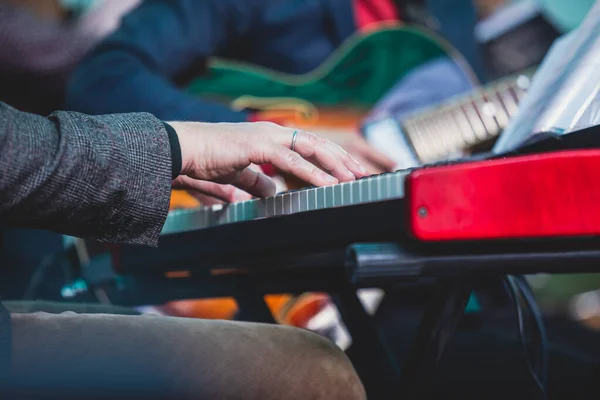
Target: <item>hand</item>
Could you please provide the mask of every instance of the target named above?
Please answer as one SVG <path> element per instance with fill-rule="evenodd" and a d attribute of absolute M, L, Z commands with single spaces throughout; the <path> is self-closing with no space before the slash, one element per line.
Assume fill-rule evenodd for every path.
<path fill-rule="evenodd" d="M 279 169 L 316 186 L 324 186 L 353 180 L 367 175 L 367 171 L 345 151 L 334 143 L 306 131 L 298 130 L 294 150 L 291 150 L 294 129 L 282 127 L 276 124 L 263 122 L 251 123 L 219 123 L 215 124 L 174 122 L 170 124 L 177 132 L 182 152 L 182 173 L 174 182 L 174 187 L 200 193 L 219 198 L 225 201 L 237 201 L 245 199 L 248 195 L 242 195 L 236 188 L 253 196 L 262 197 L 273 196 L 276 191 L 275 183 L 271 178 L 249 167 L 253 164 L 272 164 Z"/>
<path fill-rule="evenodd" d="M 396 166 L 396 163 L 384 154 L 375 149 L 366 142 L 363 137 L 356 133 L 331 133 L 320 135 L 339 145 L 355 158 L 359 162 L 372 174 L 377 174 L 385 172 L 393 172 Z"/>

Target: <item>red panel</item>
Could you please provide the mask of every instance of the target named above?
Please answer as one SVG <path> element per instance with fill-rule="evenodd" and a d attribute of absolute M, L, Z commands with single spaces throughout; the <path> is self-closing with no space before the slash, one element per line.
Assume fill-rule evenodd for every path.
<path fill-rule="evenodd" d="M 409 225 L 413 235 L 420 240 L 431 241 L 547 237 L 563 237 L 600 234 L 600 150 L 584 150 L 551 153 L 421 169 L 411 174 L 407 180 L 407 197 L 410 216 Z"/>

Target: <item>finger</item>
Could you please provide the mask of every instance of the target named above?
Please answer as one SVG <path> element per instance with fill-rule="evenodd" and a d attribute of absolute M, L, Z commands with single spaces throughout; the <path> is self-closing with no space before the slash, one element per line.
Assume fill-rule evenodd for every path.
<path fill-rule="evenodd" d="M 317 136 L 309 132 L 303 131 L 298 131 L 294 147 L 294 151 L 298 153 L 305 158 L 312 158 L 324 169 L 328 171 L 340 181 L 344 182 L 354 180 L 356 176 L 346 165 L 343 158 L 352 163 L 354 163 L 347 154 L 343 154 L 343 150 L 339 150 L 332 148 L 336 145 L 323 138 Z M 358 171 L 359 177 L 363 175 L 356 167 Z"/>
<path fill-rule="evenodd" d="M 276 184 L 271 178 L 249 167 L 241 171 L 241 172 L 236 180 L 231 184 L 257 197 L 265 197 L 274 196 L 276 193 Z"/>
<path fill-rule="evenodd" d="M 232 183 L 238 179 L 241 173 L 241 171 L 236 171 L 229 173 L 225 175 L 221 175 L 211 180 L 213 182 L 224 185 L 228 185 Z"/>
<path fill-rule="evenodd" d="M 203 180 L 198 180 L 185 176 L 179 176 L 173 183 L 174 188 L 187 190 L 196 197 L 200 197 L 200 201 L 205 196 L 209 196 L 229 203 L 234 202 L 243 201 L 251 199 L 251 195 L 231 185 L 225 185 Z"/>
<path fill-rule="evenodd" d="M 367 159 L 363 158 L 360 154 L 356 153 L 355 157 L 360 164 L 364 167 L 366 171 L 365 176 L 387 172 L 378 166 L 372 163 Z"/>
<path fill-rule="evenodd" d="M 216 204 L 223 204 L 224 202 L 223 200 L 195 191 L 190 191 L 189 193 L 203 206 L 208 206 Z"/>
<path fill-rule="evenodd" d="M 325 186 L 338 183 L 338 179 L 331 175 L 325 172 L 306 160 L 298 153 L 283 146 L 272 145 L 263 148 L 262 150 L 267 162 L 271 163 L 277 168 L 302 180 L 316 186 Z"/>
<path fill-rule="evenodd" d="M 247 168 L 250 168 L 255 171 L 260 173 L 264 173 L 264 172 L 261 166 L 253 163 Z"/>
<path fill-rule="evenodd" d="M 327 144 L 333 152 L 337 154 L 338 156 L 349 170 L 358 178 L 366 176 L 369 174 L 365 164 L 362 162 L 365 161 L 356 157 L 337 144 L 333 142 L 329 141 Z"/>
<path fill-rule="evenodd" d="M 362 155 L 364 157 L 384 171 L 389 172 L 393 171 L 396 167 L 396 163 L 383 153 L 377 150 L 371 146 L 365 141 L 361 139 L 357 144 L 357 149 Z"/>

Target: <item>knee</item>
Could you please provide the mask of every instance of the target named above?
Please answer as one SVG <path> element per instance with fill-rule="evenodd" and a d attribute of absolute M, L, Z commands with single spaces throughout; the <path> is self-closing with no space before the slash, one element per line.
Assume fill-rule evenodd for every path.
<path fill-rule="evenodd" d="M 294 345 L 289 347 L 290 364 L 299 366 L 302 370 L 297 372 L 304 377 L 303 382 L 302 398 L 327 399 L 361 400 L 366 399 L 365 390 L 352 364 L 344 352 L 331 341 L 311 332 L 302 330 L 295 330 L 294 334 L 287 337 L 295 336 Z"/>

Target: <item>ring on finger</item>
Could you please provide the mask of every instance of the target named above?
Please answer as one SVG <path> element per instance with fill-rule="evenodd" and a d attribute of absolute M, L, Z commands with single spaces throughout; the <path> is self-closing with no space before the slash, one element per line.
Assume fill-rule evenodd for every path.
<path fill-rule="evenodd" d="M 292 137 L 291 148 L 292 151 L 295 151 L 295 146 L 298 134 L 298 132 L 299 131 L 295 130 Z"/>

